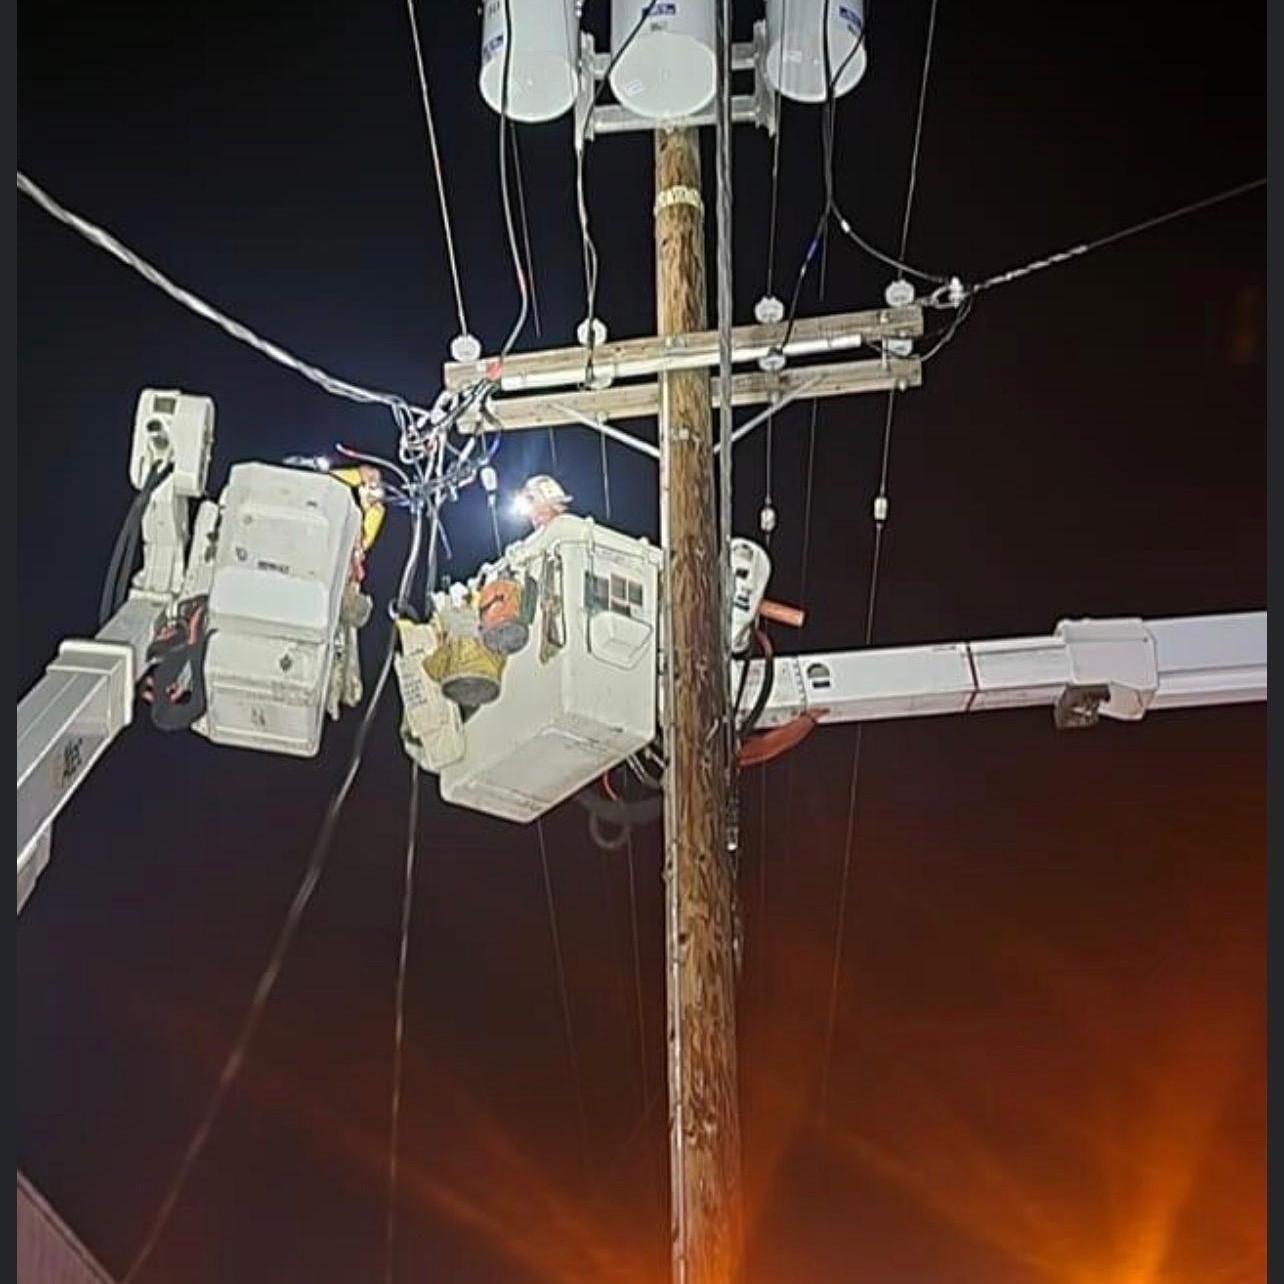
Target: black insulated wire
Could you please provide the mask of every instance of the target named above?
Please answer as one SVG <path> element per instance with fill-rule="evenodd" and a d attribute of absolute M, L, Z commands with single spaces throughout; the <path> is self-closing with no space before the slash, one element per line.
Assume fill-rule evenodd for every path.
<path fill-rule="evenodd" d="M 504 51 L 499 129 L 499 171 L 502 206 L 509 248 L 520 298 L 518 314 L 500 352 L 500 359 L 507 357 L 525 328 L 530 306 L 529 288 L 527 272 L 518 243 L 508 177 L 508 155 L 507 132 L 509 123 L 508 112 L 511 84 L 512 38 L 513 29 L 511 0 L 504 0 L 506 37 Z"/>
<path fill-rule="evenodd" d="M 614 51 L 594 92 L 575 143 L 577 212 L 580 226 L 582 253 L 585 273 L 586 305 L 587 351 L 583 384 L 590 387 L 593 377 L 593 361 L 596 344 L 594 321 L 596 305 L 599 263 L 596 248 L 591 235 L 585 185 L 585 150 L 593 116 L 611 73 L 644 26 L 659 0 L 650 0 L 618 49 Z"/>

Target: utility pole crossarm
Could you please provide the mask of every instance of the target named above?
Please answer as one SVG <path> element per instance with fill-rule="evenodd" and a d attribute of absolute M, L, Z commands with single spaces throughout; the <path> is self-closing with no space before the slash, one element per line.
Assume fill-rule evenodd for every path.
<path fill-rule="evenodd" d="M 776 349 L 790 359 L 858 350 L 891 339 L 915 339 L 923 334 L 923 312 L 917 305 L 796 319 L 791 333 L 786 322 L 733 327 L 733 360 L 738 364 L 755 363 Z M 714 368 L 718 362 L 717 331 L 705 330 L 622 340 L 595 345 L 592 361 L 595 381 L 601 382 L 653 376 L 667 370 Z M 584 378 L 588 350 L 578 346 L 538 352 L 514 353 L 504 359 L 499 375 L 499 389 L 505 392 L 577 387 Z M 474 362 L 447 362 L 443 367 L 443 384 L 449 391 L 464 388 L 485 377 L 496 359 L 486 357 Z"/>
<path fill-rule="evenodd" d="M 732 404 L 739 407 L 802 398 L 827 398 L 919 387 L 922 381 L 921 363 L 918 357 L 863 360 L 802 366 L 775 373 L 756 371 L 732 375 Z M 524 429 L 580 423 L 585 417 L 604 421 L 654 417 L 659 413 L 661 396 L 657 382 L 622 384 L 594 390 L 567 389 L 528 395 L 493 398 L 486 408 L 504 430 Z M 463 414 L 458 423 L 462 431 L 475 430 L 481 419 L 475 410 Z M 721 407 L 721 391 L 717 377 L 709 379 L 713 406 Z"/>
<path fill-rule="evenodd" d="M 757 726 L 767 730 L 805 714 L 824 724 L 1040 706 L 1053 708 L 1059 727 L 1092 726 L 1100 716 L 1135 721 L 1151 711 L 1267 700 L 1267 615 L 1262 612 L 1153 620 L 1123 619 L 1066 621 L 1048 636 L 779 657 L 774 662 L 772 690 Z M 752 662 L 742 703 L 751 708 L 762 683 L 763 662 Z"/>

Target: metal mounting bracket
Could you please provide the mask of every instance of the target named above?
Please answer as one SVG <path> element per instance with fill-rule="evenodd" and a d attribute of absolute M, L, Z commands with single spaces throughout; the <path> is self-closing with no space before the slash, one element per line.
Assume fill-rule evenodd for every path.
<path fill-rule="evenodd" d="M 594 105 L 600 82 L 604 80 L 611 63 L 610 54 L 597 52 L 593 35 L 582 31 L 580 39 L 580 65 L 579 88 L 574 106 L 575 140 L 589 142 L 601 135 L 710 126 L 715 124 L 715 111 L 712 101 L 707 109 L 689 116 L 662 121 L 641 116 L 616 103 Z M 733 95 L 731 106 L 731 123 L 755 126 L 774 136 L 777 119 L 777 96 L 765 74 L 766 33 L 765 22 L 760 20 L 754 25 L 752 41 L 733 44 L 731 66 L 732 73 L 753 72 L 753 92 Z"/>

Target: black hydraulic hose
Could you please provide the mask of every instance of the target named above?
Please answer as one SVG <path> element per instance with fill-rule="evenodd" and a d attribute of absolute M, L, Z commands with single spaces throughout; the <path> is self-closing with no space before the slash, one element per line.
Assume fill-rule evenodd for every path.
<path fill-rule="evenodd" d="M 754 704 L 744 722 L 739 728 L 741 738 L 753 731 L 762 715 L 770 698 L 774 685 L 774 657 L 768 648 L 763 646 L 756 632 L 754 637 L 762 651 L 764 670 L 762 684 L 756 697 Z M 750 658 L 746 657 L 741 677 L 741 690 L 737 698 L 736 708 L 738 709 L 749 667 Z"/>
<path fill-rule="evenodd" d="M 173 472 L 173 463 L 153 465 L 137 495 L 132 502 L 114 544 L 100 600 L 99 625 L 103 626 L 122 605 L 128 592 L 128 582 L 134 566 L 146 508 L 157 488 Z"/>

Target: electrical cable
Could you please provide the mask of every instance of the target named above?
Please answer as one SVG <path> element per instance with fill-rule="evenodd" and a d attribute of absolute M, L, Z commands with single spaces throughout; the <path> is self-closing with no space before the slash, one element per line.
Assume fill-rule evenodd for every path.
<path fill-rule="evenodd" d="M 524 259 L 527 271 L 531 297 L 532 319 L 536 336 L 542 338 L 542 324 L 528 218 L 523 172 L 517 130 L 511 132 L 512 156 L 516 180 L 518 208 L 522 237 Z"/>
<path fill-rule="evenodd" d="M 747 687 L 749 672 L 749 656 L 747 653 L 741 664 L 741 669 L 732 706 L 732 713 L 733 719 L 738 719 L 745 691 Z"/>
<path fill-rule="evenodd" d="M 608 442 L 605 434 L 599 434 L 600 451 L 602 475 L 605 519 L 609 524 L 612 519 L 612 510 L 611 491 L 608 460 Z"/>
<path fill-rule="evenodd" d="M 58 221 L 71 228 L 92 244 L 116 258 L 181 305 L 278 364 L 297 373 L 330 394 L 363 404 L 383 404 L 397 413 L 407 411 L 429 416 L 429 411 L 400 396 L 350 383 L 300 359 L 175 283 L 104 229 L 67 209 L 19 169 L 16 188 Z"/>
<path fill-rule="evenodd" d="M 440 158 L 425 66 L 422 50 L 414 0 L 406 0 L 427 133 L 435 175 L 445 241 L 455 297 L 457 316 L 461 335 L 468 335 L 468 330 L 459 271 L 456 258 L 442 165 Z"/>
<path fill-rule="evenodd" d="M 822 108 L 821 128 L 823 201 L 821 210 L 797 271 L 788 312 L 785 334 L 777 349 L 782 354 L 792 335 L 797 316 L 802 288 L 811 265 L 827 236 L 829 220 L 836 207 L 833 195 L 833 137 L 836 114 L 836 100 L 834 93 L 837 75 L 831 75 L 829 30 L 830 0 L 824 0 L 822 18 L 825 97 Z M 860 34 L 849 56 L 854 56 L 864 46 L 872 0 L 868 0 Z"/>
<path fill-rule="evenodd" d="M 761 973 L 764 1002 L 768 996 L 770 988 L 770 970 L 767 965 L 770 955 L 767 912 L 768 854 L 769 850 L 768 797 L 770 782 L 770 763 L 764 763 L 759 782 L 759 800 L 756 850 L 758 854 L 758 919 L 761 942 L 760 954 L 762 961 Z"/>
<path fill-rule="evenodd" d="M 596 338 L 594 326 L 599 265 L 596 247 L 592 239 L 585 187 L 585 149 L 593 115 L 611 73 L 649 18 L 659 0 L 649 0 L 636 22 L 618 49 L 614 51 L 595 89 L 575 142 L 577 216 L 579 221 L 586 290 L 586 360 L 583 381 L 585 386 L 591 385 Z"/>
<path fill-rule="evenodd" d="M 962 325 L 968 318 L 974 305 L 974 295 L 969 295 L 964 300 L 956 312 L 949 325 L 944 328 L 936 342 L 927 350 L 919 354 L 920 363 L 924 364 L 938 355 L 942 349 L 950 343 Z"/>
<path fill-rule="evenodd" d="M 907 190 L 898 256 L 903 260 L 907 253 L 909 232 L 917 178 L 918 162 L 934 38 L 938 0 L 931 0 L 923 63 L 920 78 L 920 87 L 912 147 Z"/>
<path fill-rule="evenodd" d="M 368 738 L 391 671 L 396 650 L 397 634 L 395 624 L 390 627 L 383 661 L 356 733 L 347 768 L 327 808 L 302 877 L 232 1047 L 224 1063 L 210 1099 L 138 1251 L 121 1282 L 132 1284 L 150 1257 L 169 1220 L 194 1165 L 203 1150 L 221 1108 L 244 1063 L 252 1039 L 305 912 L 322 877 L 342 810 L 361 766 Z M 416 514 L 395 606 L 404 602 L 417 564 L 421 542 L 422 512 Z"/>
<path fill-rule="evenodd" d="M 649 1094 L 646 1046 L 646 1027 L 644 1010 L 635 879 L 635 863 L 632 825 L 627 829 L 626 844 L 626 856 L 628 877 L 633 973 L 638 1029 L 638 1040 L 641 1096 L 645 1107 Z"/>
<path fill-rule="evenodd" d="M 1268 180 L 1263 177 L 1233 187 L 1108 234 L 989 277 L 968 288 L 972 294 L 1004 285 L 1072 259 L 1187 215 L 1224 202 L 1266 186 Z"/>
<path fill-rule="evenodd" d="M 781 145 L 781 131 L 784 94 L 777 91 L 774 98 L 770 209 L 768 227 L 768 242 L 765 289 L 764 293 L 768 296 L 773 295 L 775 254 L 777 234 L 779 165 Z M 782 29 L 788 30 L 789 0 L 783 0 Z M 783 82 L 783 48 L 780 63 L 780 74 Z"/>
<path fill-rule="evenodd" d="M 512 35 L 513 28 L 511 0 L 504 0 L 506 38 L 504 45 L 501 100 L 499 127 L 499 163 L 501 199 L 508 242 L 520 299 L 518 314 L 499 354 L 500 362 L 508 356 L 525 326 L 530 305 L 528 279 L 517 241 L 508 178 L 508 158 L 506 137 L 508 124 L 508 108 L 511 87 Z"/>
<path fill-rule="evenodd" d="M 851 767 L 847 822 L 840 885 L 822 1067 L 820 1100 L 822 1116 L 827 1108 L 829 1070 L 837 1019 L 838 992 L 845 938 L 846 912 L 854 839 L 863 728 L 858 726 Z M 887 491 L 896 392 L 893 388 L 888 394 L 881 451 L 879 484 L 874 504 L 874 539 L 867 599 L 864 645 L 867 649 L 872 643 L 887 507 Z M 922 67 L 900 242 L 900 261 L 905 259 L 917 180 L 918 161 L 935 28 L 937 0 L 931 0 Z M 967 315 L 961 311 L 955 316 L 953 327 L 933 352 L 933 356 L 951 338 Z"/>
<path fill-rule="evenodd" d="M 388 1191 L 385 1230 L 385 1284 L 392 1284 L 394 1273 L 394 1240 L 399 1151 L 401 1093 L 402 1085 L 405 994 L 409 940 L 413 900 L 416 843 L 419 820 L 420 785 L 418 764 L 412 760 L 407 837 L 400 929 L 400 938 L 395 996 L 393 1071 L 391 1095 Z"/>
<path fill-rule="evenodd" d="M 816 447 L 820 405 L 819 399 L 813 399 L 810 408 L 801 539 L 798 600 L 805 603 L 807 596 L 813 510 Z M 796 774 L 796 762 L 791 757 L 786 768 L 785 812 L 787 832 L 792 832 L 794 797 Z M 818 286 L 818 298 L 823 301 L 826 296 L 828 260 L 828 236 L 822 244 Z"/>
<path fill-rule="evenodd" d="M 720 386 L 724 391 L 719 408 L 719 553 L 721 605 L 720 653 L 723 689 L 726 802 L 731 817 L 738 814 L 736 759 L 737 729 L 730 708 L 731 628 L 733 597 L 731 562 L 733 482 L 732 438 L 734 424 L 732 398 L 734 297 L 733 292 L 733 226 L 731 85 L 732 71 L 732 24 L 730 0 L 718 0 L 715 17 L 717 90 L 715 116 L 716 222 L 718 366 Z"/>
<path fill-rule="evenodd" d="M 348 458 L 371 465 L 382 471 L 392 472 L 407 488 L 413 484 L 410 477 L 400 466 L 384 457 L 370 452 L 359 451 L 346 446 L 345 444 L 336 442 L 334 448 L 338 453 Z"/>
<path fill-rule="evenodd" d="M 937 12 L 937 0 L 931 0 L 922 66 L 899 249 L 900 259 L 905 258 L 916 190 L 918 163 Z M 885 518 L 877 515 L 886 512 L 888 479 L 896 390 L 890 389 L 888 395 L 880 464 L 880 480 L 875 502 L 875 558 L 871 573 L 866 643 L 868 647 L 872 629 L 874 596 L 876 592 Z M 970 312 L 970 300 L 967 310 L 959 309 L 945 335 L 923 360 L 935 355 L 951 339 Z"/>
<path fill-rule="evenodd" d="M 552 883 L 547 854 L 542 817 L 536 819 L 536 827 L 546 901 L 568 1057 L 575 1091 L 581 1135 L 582 1157 L 586 1165 L 589 1151 L 587 1116 L 563 959 Z"/>

